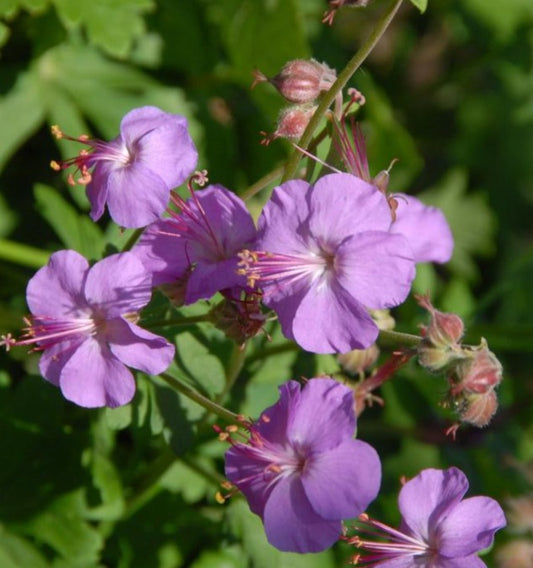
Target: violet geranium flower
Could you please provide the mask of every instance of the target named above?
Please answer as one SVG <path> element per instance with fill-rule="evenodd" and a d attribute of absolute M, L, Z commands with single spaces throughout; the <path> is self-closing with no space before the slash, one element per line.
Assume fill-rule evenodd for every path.
<path fill-rule="evenodd" d="M 110 256 L 90 267 L 86 259 L 75 251 L 63 250 L 52 255 L 47 266 L 40 269 L 29 282 L 27 288 L 27 302 L 32 313 L 25 337 L 18 341 L 4 341 L 8 346 L 33 344 L 43 351 L 39 365 L 42 375 L 50 382 L 60 388 L 65 398 L 83 407 L 117 406 L 129 403 L 135 392 L 134 378 L 126 366 L 130 366 L 149 374 L 157 374 L 166 370 L 174 356 L 174 346 L 161 337 L 153 334 L 136 325 L 139 310 L 149 302 L 151 295 L 150 278 L 139 260 L 129 252 Z"/>
<path fill-rule="evenodd" d="M 75 181 L 87 187 L 87 195 L 91 204 L 90 217 L 96 221 L 102 216 L 106 203 L 113 220 L 120 226 L 130 228 L 143 227 L 160 218 L 168 203 L 170 190 L 179 185 L 191 174 L 196 166 L 198 156 L 197 151 L 188 131 L 187 121 L 183 116 L 165 112 L 154 106 L 146 106 L 129 111 L 121 120 L 119 136 L 109 142 L 81 137 L 76 140 L 89 146 L 91 151 L 82 150 L 77 157 L 62 163 L 52 162 L 52 167 L 57 170 L 75 165 L 82 175 Z M 59 138 L 68 138 L 55 126 L 52 132 Z M 74 178 L 70 175 L 69 182 L 75 184 Z"/>
<path fill-rule="evenodd" d="M 152 285 L 171 285 L 183 279 L 186 279 L 184 300 L 186 304 L 193 303 L 200 299 L 208 298 L 218 291 L 235 287 L 246 287 L 246 277 L 237 273 L 239 259 L 237 255 L 243 248 L 253 246 L 256 236 L 256 230 L 253 220 L 244 203 L 239 197 L 220 185 L 211 185 L 204 189 L 192 192 L 192 196 L 186 201 L 173 192 L 170 198 L 179 211 L 170 211 L 171 218 L 161 220 L 148 227 L 132 251 L 143 263 L 153 278 Z"/>
<path fill-rule="evenodd" d="M 369 184 L 354 175 L 340 173 L 323 176 L 313 186 L 302 180 L 289 181 L 276 188 L 260 216 L 257 250 L 242 254 L 242 269 L 248 274 L 249 282 L 263 291 L 263 302 L 277 313 L 285 336 L 296 341 L 303 349 L 318 353 L 340 353 L 369 347 L 378 337 L 378 328 L 366 310 L 393 307 L 403 302 L 409 292 L 415 271 L 411 248 L 405 236 L 389 232 L 391 221 L 390 209 L 382 194 Z"/>
<path fill-rule="evenodd" d="M 485 564 L 478 558 L 477 553 L 491 546 L 495 532 L 507 524 L 502 508 L 494 499 L 482 496 L 463 498 L 468 488 L 468 480 L 462 471 L 453 467 L 446 470 L 426 469 L 405 484 L 399 493 L 399 507 L 402 517 L 401 528 L 397 530 L 362 515 L 360 519 L 363 525 L 362 533 L 366 532 L 365 526 L 369 527 L 371 535 L 380 536 L 387 541 L 373 542 L 358 536 L 346 538 L 367 555 L 356 557 L 364 567 L 390 568 L 486 568 Z"/>
<path fill-rule="evenodd" d="M 381 480 L 381 465 L 376 451 L 367 443 L 353 439 L 356 423 L 352 390 L 330 378 L 319 378 L 308 381 L 303 390 L 295 380 L 280 386 L 280 400 L 262 413 L 261 419 L 254 424 L 246 424 L 250 432 L 249 443 L 244 443 L 230 439 L 232 446 L 226 453 L 226 477 L 246 496 L 251 510 L 262 518 L 268 541 L 279 550 L 303 553 L 321 551 L 333 545 L 340 537 L 342 528 L 341 520 L 355 517 L 362 512 L 377 495 Z"/>

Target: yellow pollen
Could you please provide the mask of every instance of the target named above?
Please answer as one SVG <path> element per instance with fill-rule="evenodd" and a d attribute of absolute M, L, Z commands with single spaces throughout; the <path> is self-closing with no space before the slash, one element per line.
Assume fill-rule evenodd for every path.
<path fill-rule="evenodd" d="M 61 169 L 61 168 L 58 162 L 54 160 L 53 159 L 50 163 L 50 167 L 55 171 L 60 171 Z"/>
<path fill-rule="evenodd" d="M 216 492 L 215 496 L 215 500 L 220 504 L 224 504 L 226 499 L 220 492 Z"/>
<path fill-rule="evenodd" d="M 62 131 L 60 129 L 58 125 L 52 125 L 51 128 L 51 132 L 54 137 L 59 140 L 60 139 L 64 137 L 64 135 Z"/>

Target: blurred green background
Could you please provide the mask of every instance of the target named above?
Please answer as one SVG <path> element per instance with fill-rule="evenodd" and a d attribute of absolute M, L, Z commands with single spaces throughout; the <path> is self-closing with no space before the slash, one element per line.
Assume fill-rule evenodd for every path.
<path fill-rule="evenodd" d="M 389 189 L 412 193 L 444 209 L 456 238 L 455 256 L 446 267 L 419 266 L 414 291 L 431 291 L 436 307 L 461 314 L 467 323 L 467 340 L 477 344 L 483 335 L 504 365 L 505 377 L 499 390 L 500 410 L 487 429 L 461 428 L 456 443 L 442 434 L 454 414 L 438 405 L 447 387 L 443 378 L 426 375 L 413 363 L 381 391 L 386 407 L 369 409 L 361 418 L 358 435 L 376 446 L 384 464 L 383 493 L 370 511 L 385 521 L 397 522 L 396 498 L 400 475 L 414 476 L 421 468 L 456 465 L 468 473 L 473 494 L 487 494 L 501 501 L 518 496 L 533 500 L 533 356 L 533 3 L 529 0 L 486 0 L 431 0 L 424 15 L 406 1 L 381 42 L 349 84 L 364 92 L 367 102 L 361 112 L 373 175 L 397 158 Z M 79 150 L 73 142 L 53 140 L 48 128 L 54 123 L 73 136 L 85 133 L 108 139 L 117 135 L 121 116 L 134 107 L 151 104 L 186 116 L 201 155 L 199 166 L 208 169 L 210 179 L 239 193 L 284 162 L 291 148 L 283 140 L 262 147 L 260 131 L 273 131 L 283 100 L 268 84 L 249 90 L 254 67 L 272 77 L 289 59 L 313 57 L 340 71 L 371 30 L 388 2 L 376 0 L 367 8 L 340 10 L 332 28 L 319 23 L 327 3 L 322 0 L 0 0 L 0 333 L 18 330 L 26 310 L 24 292 L 27 281 L 53 251 L 72 247 L 93 260 L 116 249 L 128 238 L 105 218 L 96 225 L 89 220 L 83 188 L 71 188 L 49 166 L 50 160 L 74 156 Z M 238 497 L 222 507 L 213 499 L 222 475 L 223 445 L 214 439 L 210 417 L 165 386 L 141 376 L 134 404 L 115 410 L 84 410 L 69 403 L 37 374 L 37 355 L 16 349 L 0 358 L 0 568 L 82 567 L 209 568 L 342 566 L 354 551 L 342 546 L 319 555 L 281 554 L 265 543 L 261 525 Z M 277 384 L 297 376 L 339 371 L 334 356 L 313 357 L 285 349 L 275 326 L 271 345 L 258 338 L 251 347 L 226 406 L 255 416 L 277 398 Z M 196 326 L 177 334 L 177 371 L 209 396 L 221 395 L 232 348 L 230 342 L 209 326 Z M 520 534 L 532 543 L 533 503 L 529 515 L 511 515 L 510 528 L 498 536 L 495 552 L 483 558 L 489 566 L 530 566 L 504 564 L 514 557 L 504 547 Z M 397 330 L 415 332 L 426 317 L 412 299 L 396 311 Z M 250 203 L 256 214 L 264 196 Z M 204 306 L 192 306 L 186 314 L 205 311 Z"/>

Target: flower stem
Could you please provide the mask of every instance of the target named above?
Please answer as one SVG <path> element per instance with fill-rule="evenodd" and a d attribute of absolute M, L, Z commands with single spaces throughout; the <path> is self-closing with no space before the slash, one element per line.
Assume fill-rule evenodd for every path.
<path fill-rule="evenodd" d="M 337 95 L 345 86 L 373 49 L 380 39 L 393 19 L 403 0 L 392 0 L 390 6 L 381 18 L 373 31 L 340 74 L 330 90 L 325 93 L 317 109 L 311 119 L 298 144 L 302 148 L 306 149 L 311 141 L 314 132 L 328 109 L 334 101 Z M 301 155 L 300 150 L 295 150 L 288 160 L 285 169 L 282 181 L 283 182 L 293 178 L 296 172 Z"/>
<path fill-rule="evenodd" d="M 160 327 L 182 326 L 186 326 L 194 324 L 203 322 L 210 321 L 210 317 L 209 314 L 201 314 L 203 315 L 191 316 L 186 316 L 175 318 L 167 319 L 163 319 L 152 321 L 146 320 L 146 327 L 150 329 Z"/>
<path fill-rule="evenodd" d="M 247 343 L 243 345 L 234 345 L 225 373 L 225 384 L 223 390 L 216 398 L 217 402 L 222 402 L 230 391 L 238 377 L 243 367 L 246 353 Z"/>
<path fill-rule="evenodd" d="M 173 388 L 185 396 L 198 404 L 210 412 L 231 423 L 239 423 L 239 416 L 218 404 L 212 401 L 184 383 L 166 373 L 158 375 L 168 384 Z"/>
<path fill-rule="evenodd" d="M 377 342 L 380 347 L 389 348 L 396 348 L 405 347 L 409 348 L 413 347 L 417 347 L 422 340 L 421 336 L 401 332 L 382 330 L 380 330 L 379 337 Z"/>
<path fill-rule="evenodd" d="M 246 201 L 258 193 L 263 189 L 269 184 L 278 178 L 280 178 L 284 170 L 284 165 L 277 167 L 273 170 L 261 178 L 252 185 L 247 188 L 240 196 L 242 200 Z"/>
<path fill-rule="evenodd" d="M 138 228 L 140 229 L 135 229 L 130 236 L 128 240 L 123 247 L 122 252 L 125 252 L 130 250 L 135 244 L 138 240 L 142 234 L 144 230 L 144 228 Z"/>

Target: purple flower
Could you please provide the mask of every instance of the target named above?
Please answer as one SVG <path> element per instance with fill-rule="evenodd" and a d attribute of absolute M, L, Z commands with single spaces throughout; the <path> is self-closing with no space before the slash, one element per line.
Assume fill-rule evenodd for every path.
<path fill-rule="evenodd" d="M 247 497 L 251 511 L 262 517 L 268 541 L 279 550 L 304 553 L 324 550 L 336 542 L 342 531 L 341 520 L 359 515 L 378 494 L 381 478 L 381 465 L 376 451 L 367 443 L 353 439 L 356 423 L 353 394 L 349 388 L 329 378 L 310 379 L 303 389 L 293 380 L 280 387 L 280 400 L 262 413 L 261 419 L 249 427 L 250 439 L 247 444 L 235 441 L 226 454 L 226 477 Z"/>
<path fill-rule="evenodd" d="M 369 554 L 361 559 L 365 566 L 384 568 L 486 568 L 485 564 L 478 558 L 477 553 L 491 546 L 495 532 L 506 525 L 504 513 L 499 504 L 492 498 L 480 496 L 463 499 L 468 487 L 468 480 L 462 471 L 453 467 L 447 470 L 427 469 L 405 484 L 399 493 L 399 507 L 402 517 L 401 529 L 397 530 L 363 516 L 362 523 L 371 527 L 371 534 L 384 536 L 388 542 L 366 541 L 357 536 L 347 539 Z"/>
<path fill-rule="evenodd" d="M 395 194 L 394 198 L 397 204 L 395 214 L 396 218 L 391 227 L 391 232 L 404 235 L 411 245 L 415 262 L 428 262 L 445 263 L 450 260 L 453 252 L 454 242 L 451 230 L 441 210 L 435 207 L 427 206 L 415 197 L 404 194 Z"/>
<path fill-rule="evenodd" d="M 148 303 L 151 295 L 150 278 L 139 260 L 130 253 L 117 254 L 104 259 L 90 267 L 85 258 L 71 249 L 54 253 L 50 258 L 48 265 L 40 269 L 29 282 L 27 288 L 27 301 L 32 314 L 26 337 L 15 345 L 37 344 L 37 349 L 44 351 L 39 365 L 42 375 L 53 384 L 59 387 L 66 398 L 83 407 L 116 406 L 127 404 L 135 394 L 135 383 L 132 374 L 125 366 L 130 366 L 149 374 L 157 374 L 165 370 L 173 359 L 174 347 L 164 339 L 137 326 L 138 311 Z"/>
<path fill-rule="evenodd" d="M 171 218 L 161 220 L 149 226 L 132 251 L 142 262 L 153 277 L 153 285 L 170 284 L 186 278 L 185 303 L 193 303 L 200 299 L 208 298 L 218 291 L 238 286 L 246 287 L 246 277 L 237 273 L 239 259 L 236 253 L 255 244 L 256 230 L 251 216 L 242 200 L 230 191 L 219 185 L 212 185 L 205 189 L 193 192 L 192 197 L 185 201 L 173 192 L 171 199 L 178 208 L 180 212 L 171 212 Z"/>
<path fill-rule="evenodd" d="M 90 218 L 97 220 L 102 216 L 106 203 L 113 220 L 121 226 L 130 228 L 143 227 L 159 218 L 167 206 L 170 190 L 179 185 L 193 172 L 197 162 L 197 151 L 188 131 L 187 120 L 182 116 L 165 112 L 155 107 L 148 106 L 131 110 L 121 121 L 119 136 L 111 141 L 90 140 L 86 136 L 76 139 L 92 147 L 92 151 L 82 150 L 78 156 L 61 164 L 53 161 L 52 165 L 56 170 L 75 165 L 82 174 L 77 182 L 87 186 L 87 195 L 91 204 Z M 68 138 L 55 126 L 53 130 L 58 138 Z M 69 182 L 75 184 L 72 175 Z"/>
<path fill-rule="evenodd" d="M 242 263 L 248 273 L 250 284 L 257 284 L 264 294 L 264 303 L 276 311 L 286 337 L 293 339 L 306 350 L 319 353 L 345 352 L 369 347 L 377 338 L 379 330 L 366 309 L 381 309 L 398 305 L 407 297 L 415 272 L 411 249 L 404 236 L 390 233 L 391 216 L 387 202 L 374 187 L 353 175 L 340 173 L 323 176 L 313 186 L 302 180 L 289 181 L 274 190 L 260 217 L 257 250 L 244 255 Z"/>

